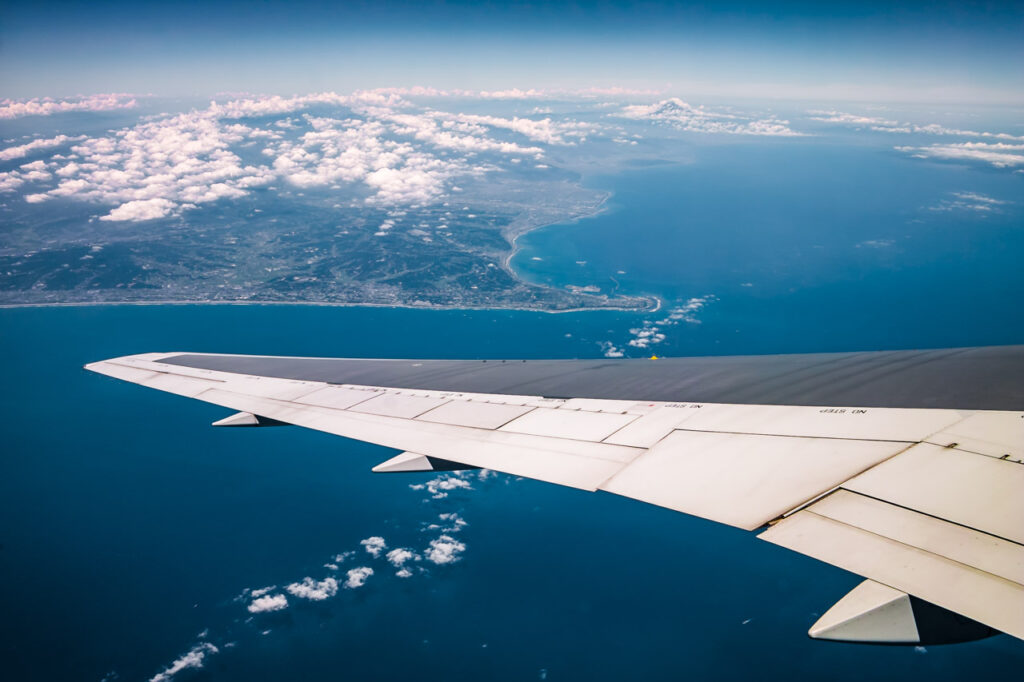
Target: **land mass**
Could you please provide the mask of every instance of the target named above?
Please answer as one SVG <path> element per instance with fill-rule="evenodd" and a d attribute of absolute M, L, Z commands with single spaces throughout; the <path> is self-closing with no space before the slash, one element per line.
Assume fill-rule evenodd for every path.
<path fill-rule="evenodd" d="M 0 249 L 0 306 L 79 303 L 244 302 L 470 308 L 511 308 L 559 311 L 590 309 L 651 309 L 658 303 L 652 298 L 619 295 L 587 283 L 559 289 L 522 281 L 510 266 L 517 238 L 538 227 L 588 216 L 600 211 L 609 194 L 584 188 L 570 179 L 534 183 L 520 179 L 496 180 L 494 176 L 467 185 L 438 203 L 399 209 L 369 204 L 360 197 L 295 191 L 258 194 L 241 202 L 225 201 L 165 219 L 135 223 L 99 221 L 78 203 L 52 203 L 50 218 L 40 225 L 38 211 L 20 213 L 5 206 L 8 229 Z"/>

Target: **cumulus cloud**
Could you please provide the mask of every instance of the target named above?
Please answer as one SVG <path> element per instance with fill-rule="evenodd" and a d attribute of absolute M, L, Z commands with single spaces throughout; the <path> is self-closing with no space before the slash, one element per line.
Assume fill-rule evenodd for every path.
<path fill-rule="evenodd" d="M 390 563 L 397 568 L 402 568 L 407 562 L 420 560 L 419 555 L 409 549 L 403 548 L 396 548 L 387 553 L 386 557 L 389 562 Z"/>
<path fill-rule="evenodd" d="M 604 357 L 611 358 L 620 358 L 624 357 L 624 351 L 610 341 L 599 342 Z"/>
<path fill-rule="evenodd" d="M 460 555 L 464 552 L 466 548 L 465 544 L 446 534 L 444 534 L 433 540 L 431 540 L 427 549 L 424 553 L 425 558 L 432 563 L 439 565 L 454 563 L 460 559 Z"/>
<path fill-rule="evenodd" d="M 143 220 L 166 216 L 177 211 L 223 198 L 244 196 L 252 187 L 269 183 L 275 175 L 266 168 L 246 165 L 228 147 L 246 138 L 250 128 L 238 125 L 224 125 L 204 112 L 191 112 L 147 122 L 117 132 L 111 137 L 85 139 L 71 148 L 77 157 L 55 171 L 61 179 L 57 187 L 47 192 L 48 196 L 75 198 L 97 203 L 118 204 L 104 219 L 109 220 Z"/>
<path fill-rule="evenodd" d="M 647 352 L 653 347 L 666 341 L 667 335 L 664 328 L 678 325 L 682 323 L 700 324 L 697 314 L 717 298 L 712 295 L 691 298 L 682 304 L 669 308 L 663 318 L 658 320 L 644 320 L 641 325 L 629 329 L 630 338 L 626 342 L 626 346 Z M 611 341 L 598 342 L 604 356 L 610 358 L 619 358 L 625 356 L 625 350 Z"/>
<path fill-rule="evenodd" d="M 19 99 L 0 99 L 0 119 L 10 119 L 34 115 L 45 116 L 59 113 L 77 111 L 103 111 L 133 108 L 137 106 L 135 96 L 127 94 L 98 94 L 65 99 L 43 98 Z"/>
<path fill-rule="evenodd" d="M 767 136 L 798 136 L 802 134 L 791 129 L 788 121 L 774 118 L 761 118 L 711 110 L 703 106 L 693 106 L 678 98 L 673 97 L 648 105 L 631 105 L 624 107 L 618 115 L 625 118 L 650 121 L 666 124 L 678 129 L 690 132 L 721 134 L 733 134 Z"/>
<path fill-rule="evenodd" d="M 477 172 L 462 159 L 442 159 L 426 153 L 410 144 L 386 138 L 390 131 L 381 121 L 371 120 L 306 117 L 313 129 L 296 141 L 285 141 L 269 148 L 269 153 L 276 157 L 273 163 L 274 170 L 292 184 L 302 187 L 324 186 L 342 182 L 362 182 L 375 193 L 368 201 L 383 204 L 424 204 L 443 194 L 448 179 L 457 175 Z M 400 125 L 397 132 L 401 133 L 406 130 Z"/>
<path fill-rule="evenodd" d="M 107 214 L 99 218 L 104 221 L 143 221 L 166 217 L 174 213 L 179 206 L 168 199 L 160 198 L 129 201 L 112 210 Z"/>
<path fill-rule="evenodd" d="M 386 543 L 384 538 L 379 536 L 372 536 L 360 541 L 360 543 L 370 555 L 376 558 L 380 556 L 382 552 L 386 547 Z"/>
<path fill-rule="evenodd" d="M 431 480 L 423 484 L 411 484 L 410 488 L 414 490 L 426 490 L 433 499 L 443 499 L 447 497 L 450 492 L 460 489 L 472 489 L 471 483 L 456 475 L 444 475 Z"/>
<path fill-rule="evenodd" d="M 273 595 L 259 596 L 253 599 L 251 603 L 247 606 L 247 610 L 251 613 L 258 613 L 273 612 L 282 610 L 288 607 L 288 603 L 287 598 L 282 594 Z"/>
<path fill-rule="evenodd" d="M 358 107 L 372 106 L 389 107 L 402 104 L 402 100 L 396 92 L 375 91 L 359 91 L 350 95 L 343 95 L 332 92 L 314 93 L 300 96 L 286 97 L 275 95 L 233 100 L 225 103 L 211 102 L 210 112 L 217 117 L 236 119 L 246 117 L 256 117 L 291 113 L 319 105 Z"/>
<path fill-rule="evenodd" d="M 374 574 L 373 569 L 368 567 L 357 567 L 347 571 L 347 575 L 344 587 L 348 589 L 356 589 L 361 587 L 365 584 L 367 579 Z"/>
<path fill-rule="evenodd" d="M 440 531 L 443 533 L 457 533 L 464 529 L 468 524 L 461 515 L 455 512 L 440 513 L 436 522 L 426 524 L 422 531 Z M 477 476 L 478 480 L 484 481 L 494 473 L 487 470 L 480 470 Z"/>
<path fill-rule="evenodd" d="M 518 144 L 491 139 L 478 134 L 458 134 L 462 133 L 485 133 L 485 128 L 471 124 L 458 125 L 458 115 L 443 114 L 436 112 L 432 115 L 414 114 L 395 114 L 388 117 L 395 124 L 393 131 L 401 135 L 408 135 L 437 147 L 468 152 L 479 152 L 494 151 L 509 154 L 539 154 L 544 151 L 538 147 L 524 147 Z M 446 118 L 441 124 L 435 117 Z"/>
<path fill-rule="evenodd" d="M 536 119 L 514 117 L 510 119 L 493 116 L 469 114 L 443 114 L 448 123 L 457 123 L 509 130 L 524 136 L 533 141 L 556 145 L 574 144 L 573 139 L 580 141 L 586 139 L 586 134 L 600 130 L 598 125 L 591 123 L 585 123 L 571 120 L 561 121 L 554 121 L 550 118 Z"/>
<path fill-rule="evenodd" d="M 662 326 L 679 324 L 681 322 L 686 322 L 692 324 L 699 324 L 700 320 L 695 316 L 716 298 L 710 295 L 706 295 L 701 297 L 694 297 L 689 299 L 682 305 L 671 308 L 667 316 L 663 319 L 654 323 Z"/>
<path fill-rule="evenodd" d="M 998 168 L 1012 168 L 1018 166 L 1024 166 L 1024 144 L 972 142 L 941 144 L 922 147 L 904 146 L 894 147 L 899 151 L 906 152 L 917 158 L 929 158 L 958 161 L 973 161 L 987 163 Z"/>
<path fill-rule="evenodd" d="M 219 649 L 212 644 L 204 642 L 197 645 L 185 654 L 170 664 L 165 670 L 150 678 L 150 682 L 168 682 L 174 678 L 174 676 L 186 669 L 198 669 L 202 668 L 207 657 L 218 653 Z"/>
<path fill-rule="evenodd" d="M 442 523 L 442 530 L 449 532 L 459 532 L 469 524 L 457 512 L 439 513 L 439 519 Z M 481 474 L 478 478 L 483 481 L 486 477 L 482 473 L 487 470 L 481 470 Z"/>
<path fill-rule="evenodd" d="M 316 581 L 310 577 L 306 577 L 300 582 L 288 584 L 285 589 L 293 596 L 314 601 L 322 601 L 334 596 L 337 592 L 338 588 L 338 583 L 336 579 L 332 577 L 328 577 L 320 581 Z"/>
<path fill-rule="evenodd" d="M 27 143 L 7 148 L 0 150 L 0 160 L 5 161 L 22 158 L 38 150 L 47 149 L 63 146 L 76 141 L 84 139 L 84 136 L 74 137 L 70 137 L 66 135 L 58 135 L 52 138 L 37 139 Z"/>
<path fill-rule="evenodd" d="M 345 184 L 365 193 L 366 203 L 388 206 L 428 204 L 455 190 L 454 178 L 500 171 L 501 166 L 473 161 L 478 154 L 489 153 L 512 158 L 541 157 L 547 145 L 576 144 L 604 127 L 595 124 L 551 118 L 504 117 L 416 110 L 395 91 L 364 91 L 346 95 L 328 92 L 293 97 L 254 96 L 213 103 L 206 109 L 145 119 L 137 125 L 92 138 L 53 137 L 0 150 L 0 160 L 10 160 L 63 145 L 72 145 L 69 155 L 54 156 L 46 168 L 6 173 L 0 179 L 0 192 L 11 192 L 28 182 L 56 181 L 56 186 L 30 195 L 30 203 L 60 197 L 110 206 L 101 219 L 109 221 L 140 221 L 171 216 L 220 200 L 242 198 L 281 179 L 293 187 L 338 189 Z M 250 120 L 314 109 L 339 112 L 338 117 L 310 114 L 264 122 Z M 505 131 L 527 138 L 529 144 L 502 139 L 495 133 Z M 262 143 L 262 163 L 241 149 Z"/>
<path fill-rule="evenodd" d="M 636 328 L 632 328 L 628 331 L 634 337 L 627 342 L 628 345 L 639 349 L 646 349 L 653 345 L 661 343 L 666 339 L 666 335 L 659 330 L 661 329 L 649 322 L 645 322 L 643 327 Z"/>
<path fill-rule="evenodd" d="M 0 172 L 0 193 L 7 192 L 12 192 L 19 188 L 24 182 L 19 172 L 14 171 L 8 172 Z"/>

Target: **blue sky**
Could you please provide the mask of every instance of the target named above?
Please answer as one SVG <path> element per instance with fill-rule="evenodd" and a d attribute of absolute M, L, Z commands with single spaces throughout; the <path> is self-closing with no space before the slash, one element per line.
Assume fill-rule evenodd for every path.
<path fill-rule="evenodd" d="M 0 11 L 0 96 L 21 97 L 119 91 L 173 95 L 202 95 L 239 90 L 282 93 L 414 85 L 477 89 L 606 86 L 664 89 L 674 94 L 830 99 L 1022 103 L 1024 99 L 1024 2 L 875 4 L 871 2 L 699 3 L 616 2 L 539 3 L 477 2 L 251 2 L 185 2 L 144 4 L 124 2 L 6 4 Z"/>

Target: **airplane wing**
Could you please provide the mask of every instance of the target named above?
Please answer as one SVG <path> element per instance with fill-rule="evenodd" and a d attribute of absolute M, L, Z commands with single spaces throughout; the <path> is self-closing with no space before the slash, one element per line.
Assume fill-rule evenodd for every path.
<path fill-rule="evenodd" d="M 379 473 L 484 468 L 591 491 L 605 491 L 759 533 L 760 538 L 859 574 L 867 579 L 833 606 L 810 630 L 811 637 L 844 641 L 917 644 L 964 641 L 1003 632 L 1024 640 L 1024 346 L 935 351 L 645 360 L 508 361 L 367 360 L 172 353 L 133 355 L 90 364 L 85 368 L 112 377 L 215 404 L 237 412 L 215 426 L 296 425 L 400 450 L 401 454 L 373 467 Z"/>

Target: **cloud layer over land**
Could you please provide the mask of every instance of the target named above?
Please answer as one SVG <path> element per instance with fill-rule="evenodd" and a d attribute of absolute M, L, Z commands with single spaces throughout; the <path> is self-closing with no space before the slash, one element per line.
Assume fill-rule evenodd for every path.
<path fill-rule="evenodd" d="M 394 92 L 376 91 L 341 95 L 331 92 L 292 97 L 266 96 L 215 102 L 205 109 L 158 117 L 104 137 L 74 138 L 64 135 L 38 139 L 0 150 L 0 160 L 12 160 L 55 148 L 63 151 L 44 166 L 58 178 L 56 185 L 28 194 L 25 199 L 36 204 L 55 198 L 70 198 L 112 207 L 101 219 L 109 221 L 142 221 L 165 217 L 222 199 L 239 199 L 279 181 L 295 188 L 357 189 L 369 205 L 420 205 L 436 200 L 451 189 L 453 178 L 501 171 L 501 158 L 543 158 L 546 146 L 574 145 L 606 130 L 600 125 L 565 119 L 510 117 L 445 112 L 415 107 Z M 28 180 L 43 181 L 15 169 L 0 176 L 0 191 L 14 191 Z M 309 109 L 337 111 L 335 116 L 304 114 L 297 118 L 271 119 Z M 262 157 L 254 160 L 246 150 L 255 146 Z M 103 97 L 92 104 L 104 107 L 113 100 Z M 479 155 L 492 155 L 484 162 Z"/>
<path fill-rule="evenodd" d="M 100 94 L 66 99 L 57 99 L 48 97 L 23 99 L 0 99 L 0 119 L 11 119 L 29 116 L 48 116 L 60 113 L 89 111 L 96 112 L 134 108 L 138 105 L 135 96 L 127 94 Z"/>

